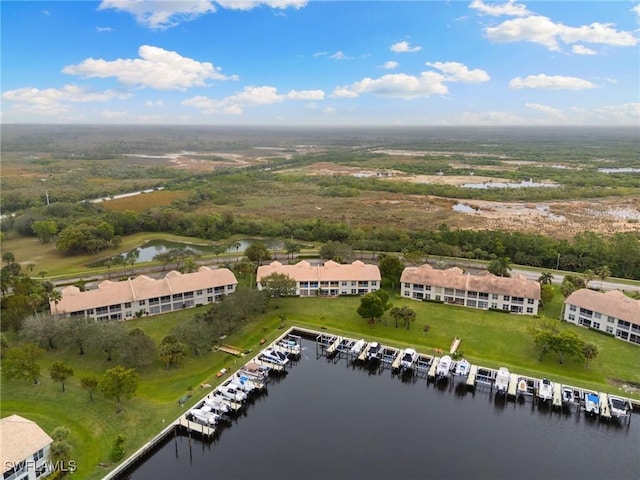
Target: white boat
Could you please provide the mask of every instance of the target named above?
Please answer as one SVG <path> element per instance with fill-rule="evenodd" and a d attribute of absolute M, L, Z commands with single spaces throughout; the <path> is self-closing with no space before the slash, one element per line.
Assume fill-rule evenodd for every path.
<path fill-rule="evenodd" d="M 273 348 L 267 348 L 261 352 L 260 358 L 268 362 L 278 365 L 285 366 L 289 361 L 287 354 L 283 352 L 277 350 Z"/>
<path fill-rule="evenodd" d="M 529 393 L 528 385 L 527 381 L 523 378 L 519 378 L 517 389 L 519 395 L 525 395 Z"/>
<path fill-rule="evenodd" d="M 609 403 L 611 416 L 617 418 L 626 417 L 630 414 L 629 402 L 619 397 L 609 395 Z"/>
<path fill-rule="evenodd" d="M 452 361 L 451 356 L 445 355 L 440 359 L 436 369 L 436 378 L 448 376 L 451 367 Z"/>
<path fill-rule="evenodd" d="M 223 385 L 235 388 L 239 390 L 248 394 L 252 392 L 258 388 L 253 384 L 254 383 L 249 381 L 247 377 L 239 377 L 235 376 L 230 379 L 226 381 Z"/>
<path fill-rule="evenodd" d="M 207 411 L 203 409 L 196 409 L 198 408 L 190 410 L 190 413 L 195 420 L 203 424 L 212 426 L 217 424 L 218 419 L 218 415 L 210 411 Z"/>
<path fill-rule="evenodd" d="M 363 349 L 366 345 L 366 341 L 363 339 L 359 339 L 352 347 L 350 353 L 355 356 L 359 355 Z"/>
<path fill-rule="evenodd" d="M 414 364 L 418 357 L 417 352 L 411 348 L 406 348 L 402 354 L 400 364 L 401 369 L 409 369 L 413 368 Z"/>
<path fill-rule="evenodd" d="M 508 387 L 510 379 L 510 374 L 509 370 L 505 367 L 500 367 L 497 373 L 495 381 L 496 393 L 506 394 Z"/>
<path fill-rule="evenodd" d="M 220 398 L 206 396 L 204 400 L 204 404 L 212 409 L 213 412 L 220 415 L 226 413 L 230 412 L 231 409 L 229 403 L 224 401 Z"/>
<path fill-rule="evenodd" d="M 563 404 L 568 405 L 572 405 L 575 401 L 575 396 L 573 388 L 567 387 L 566 386 L 562 388 L 562 400 Z"/>
<path fill-rule="evenodd" d="M 301 346 L 299 342 L 292 338 L 286 338 L 279 341 L 277 345 L 282 351 L 291 355 L 300 355 L 301 351 Z"/>
<path fill-rule="evenodd" d="M 383 347 L 377 342 L 372 342 L 369 347 L 369 349 L 367 355 L 367 361 L 379 361 L 381 358 Z"/>
<path fill-rule="evenodd" d="M 538 392 L 538 397 L 543 401 L 551 400 L 553 397 L 553 382 L 545 378 L 539 383 Z"/>
<path fill-rule="evenodd" d="M 599 415 L 600 411 L 600 400 L 598 394 L 590 392 L 585 394 L 584 399 L 584 411 L 591 415 Z"/>
<path fill-rule="evenodd" d="M 268 366 L 260 365 L 254 362 L 250 362 L 244 366 L 241 372 L 249 376 L 253 376 L 264 379 L 267 379 L 271 370 Z"/>
<path fill-rule="evenodd" d="M 232 386 L 221 385 L 215 389 L 223 396 L 235 402 L 241 402 L 245 401 L 247 397 L 246 393 Z"/>
<path fill-rule="evenodd" d="M 455 375 L 460 376 L 467 376 L 469 372 L 470 368 L 470 363 L 464 359 L 460 359 L 456 364 L 455 371 L 454 370 Z"/>

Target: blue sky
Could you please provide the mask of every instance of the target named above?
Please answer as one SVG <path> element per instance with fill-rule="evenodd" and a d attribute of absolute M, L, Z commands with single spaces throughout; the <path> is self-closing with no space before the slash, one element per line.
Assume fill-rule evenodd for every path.
<path fill-rule="evenodd" d="M 640 125 L 640 4 L 636 1 L 508 1 L 399 1 L 207 0 L 150 1 L 146 0 L 60 1 L 1 1 L 1 123 L 57 123 L 269 125 Z"/>

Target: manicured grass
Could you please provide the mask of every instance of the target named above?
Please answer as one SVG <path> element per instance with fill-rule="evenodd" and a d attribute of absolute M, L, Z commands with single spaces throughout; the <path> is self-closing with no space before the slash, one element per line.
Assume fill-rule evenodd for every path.
<path fill-rule="evenodd" d="M 560 365 L 556 355 L 549 355 L 539 362 L 527 329 L 534 322 L 534 318 L 407 300 L 396 295 L 391 299 L 395 306 L 407 305 L 417 311 L 417 318 L 409 330 L 395 326 L 391 317 L 372 325 L 357 315 L 358 297 L 283 299 L 273 303 L 265 314 L 225 339 L 226 343 L 257 352 L 262 338 L 271 341 L 284 331 L 278 328 L 284 314 L 286 326 L 296 325 L 352 337 L 378 341 L 397 347 L 413 346 L 420 352 L 431 354 L 437 349 L 448 350 L 454 336 L 463 339 L 459 350 L 470 362 L 489 367 L 507 366 L 515 372 L 609 392 L 617 390 L 610 379 L 640 384 L 640 348 L 578 327 L 571 326 L 582 339 L 598 344 L 601 353 L 589 368 L 570 360 Z M 169 370 L 158 360 L 140 370 L 140 383 L 136 397 L 123 401 L 124 412 L 116 415 L 116 403 L 96 394 L 96 402 L 91 404 L 87 393 L 80 388 L 80 377 L 90 374 L 100 375 L 115 364 L 107 362 L 104 355 L 79 355 L 74 352 L 48 352 L 41 362 L 42 371 L 40 385 L 19 381 L 3 381 L 1 403 L 3 416 L 17 413 L 38 422 L 49 434 L 57 425 L 71 428 L 71 440 L 79 470 L 73 477 L 80 479 L 98 479 L 109 470 L 97 464 L 110 464 L 109 453 L 113 441 L 120 432 L 127 437 L 126 448 L 129 455 L 196 402 L 206 392 L 199 387 L 204 383 L 217 384 L 216 372 L 223 368 L 236 369 L 246 362 L 247 358 L 238 358 L 218 352 L 185 358 L 180 368 Z M 157 342 L 176 324 L 205 309 L 200 307 L 175 313 L 128 321 L 127 328 L 140 327 Z M 67 383 L 67 392 L 62 394 L 60 385 L 49 380 L 47 369 L 54 360 L 63 360 L 73 366 L 76 374 Z M 190 387 L 194 389 L 193 398 L 183 407 L 176 402 Z M 423 327 L 427 324 L 431 327 L 426 333 Z"/>
<path fill-rule="evenodd" d="M 188 197 L 190 192 L 182 191 L 161 190 L 128 197 L 110 200 L 100 204 L 105 210 L 114 211 L 128 211 L 141 212 L 153 207 L 164 206 L 170 205 L 174 201 Z"/>

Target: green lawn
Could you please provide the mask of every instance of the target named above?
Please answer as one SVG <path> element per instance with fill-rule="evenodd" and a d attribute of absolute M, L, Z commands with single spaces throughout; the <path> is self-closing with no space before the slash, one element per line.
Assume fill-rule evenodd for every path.
<path fill-rule="evenodd" d="M 420 352 L 432 354 L 436 348 L 447 350 L 455 336 L 463 339 L 459 349 L 469 361 L 488 367 L 506 366 L 516 372 L 610 392 L 618 389 L 609 382 L 613 379 L 640 384 L 640 348 L 572 325 L 581 338 L 597 344 L 601 353 L 589 368 L 572 360 L 560 365 L 555 355 L 549 355 L 539 363 L 527 328 L 535 319 L 527 317 L 407 300 L 396 295 L 391 299 L 395 306 L 408 305 L 417 311 L 417 318 L 410 330 L 395 327 L 392 318 L 371 325 L 356 314 L 359 297 L 282 299 L 260 318 L 224 341 L 229 344 L 258 352 L 261 338 L 271 341 L 282 333 L 280 316 L 285 315 L 287 326 L 297 325 L 352 337 L 380 341 L 393 346 L 402 347 L 412 345 Z M 133 399 L 123 401 L 124 412 L 117 414 L 115 402 L 106 400 L 98 393 L 95 403 L 90 403 L 88 394 L 79 387 L 80 377 L 91 373 L 99 375 L 112 366 L 103 356 L 56 352 L 48 352 L 42 362 L 41 384 L 37 385 L 20 381 L 2 382 L 2 416 L 17 413 L 38 422 L 49 434 L 57 425 L 71 428 L 71 441 L 75 448 L 74 456 L 79 468 L 74 477 L 78 479 L 98 479 L 109 470 L 97 464 L 110 464 L 109 452 L 115 436 L 121 433 L 127 437 L 126 450 L 131 453 L 192 405 L 205 393 L 199 388 L 202 383 L 216 384 L 216 373 L 223 367 L 234 369 L 241 366 L 246 360 L 219 353 L 187 357 L 179 369 L 166 370 L 159 360 L 141 370 L 141 380 L 137 395 Z M 157 342 L 169 332 L 173 325 L 206 308 L 195 309 L 126 322 L 129 328 L 140 327 Z M 62 394 L 60 385 L 49 380 L 47 371 L 51 361 L 62 359 L 73 365 L 75 374 L 68 383 L 66 393 Z M 176 402 L 190 387 L 194 387 L 194 396 L 183 408 Z M 423 331 L 428 323 L 429 332 Z"/>

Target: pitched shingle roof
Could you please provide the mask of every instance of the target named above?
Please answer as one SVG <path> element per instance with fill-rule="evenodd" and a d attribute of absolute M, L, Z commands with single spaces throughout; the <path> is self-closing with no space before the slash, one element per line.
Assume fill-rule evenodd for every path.
<path fill-rule="evenodd" d="M 487 272 L 477 275 L 465 274 L 463 270 L 457 267 L 442 270 L 434 269 L 429 263 L 418 267 L 408 267 L 404 269 L 401 278 L 401 282 L 450 288 L 461 290 L 482 292 L 536 299 L 540 299 L 540 287 L 539 283 L 527 279 L 523 276 L 518 274 L 511 277 L 500 277 Z"/>
<path fill-rule="evenodd" d="M 33 460 L 30 457 L 36 452 L 50 444 L 54 440 L 34 422 L 18 415 L 11 415 L 0 420 L 0 459 L 2 466 L 2 474 L 12 468 L 14 464 L 23 460 Z"/>
<path fill-rule="evenodd" d="M 238 283 L 235 276 L 230 270 L 224 268 L 212 269 L 204 266 L 199 268 L 197 272 L 183 274 L 176 271 L 169 272 L 164 278 L 156 280 L 144 275 L 121 282 L 115 282 L 107 280 L 100 283 L 97 289 L 81 292 L 76 286 L 68 286 L 61 291 L 62 298 L 57 304 L 50 302 L 51 311 L 63 314 L 71 312 L 134 301 L 216 287 Z"/>
<path fill-rule="evenodd" d="M 622 292 L 618 290 L 614 290 L 603 293 L 589 289 L 579 289 L 570 294 L 565 301 L 565 304 L 570 304 L 622 320 L 639 325 L 640 325 L 640 300 L 635 300 L 627 296 Z"/>
<path fill-rule="evenodd" d="M 260 266 L 257 272 L 257 282 L 260 282 L 262 278 L 274 273 L 286 274 L 296 282 L 305 281 L 380 281 L 381 279 L 379 268 L 376 265 L 366 264 L 358 260 L 350 264 L 340 264 L 333 261 L 328 261 L 321 265 L 312 265 L 308 262 L 303 260 L 293 265 L 284 265 L 276 260 L 268 265 Z"/>

